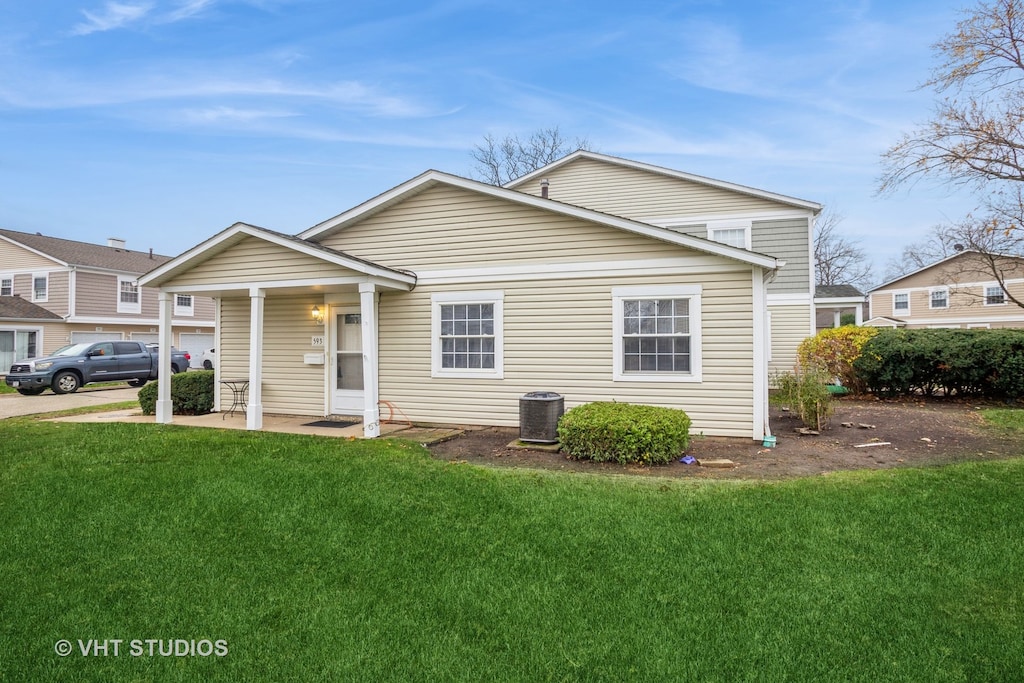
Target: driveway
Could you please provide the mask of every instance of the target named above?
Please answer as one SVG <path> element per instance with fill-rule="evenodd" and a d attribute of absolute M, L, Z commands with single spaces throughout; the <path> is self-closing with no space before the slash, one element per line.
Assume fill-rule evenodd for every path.
<path fill-rule="evenodd" d="M 120 402 L 136 400 L 140 389 L 128 387 L 125 383 L 110 387 L 85 387 L 72 394 L 57 395 L 47 391 L 37 396 L 25 396 L 16 393 L 0 395 L 0 420 L 11 417 Z"/>

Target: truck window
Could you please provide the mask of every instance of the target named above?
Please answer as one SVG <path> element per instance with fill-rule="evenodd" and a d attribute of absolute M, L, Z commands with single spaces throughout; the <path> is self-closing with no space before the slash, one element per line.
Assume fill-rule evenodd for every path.
<path fill-rule="evenodd" d="M 114 352 L 119 355 L 126 354 L 135 354 L 142 353 L 139 342 L 123 341 L 114 343 Z"/>

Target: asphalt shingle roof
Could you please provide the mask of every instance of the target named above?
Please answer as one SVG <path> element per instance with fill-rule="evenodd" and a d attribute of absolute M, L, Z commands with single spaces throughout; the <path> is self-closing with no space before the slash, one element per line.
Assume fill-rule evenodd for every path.
<path fill-rule="evenodd" d="M 20 319 L 61 320 L 60 316 L 25 299 L 19 296 L 0 296 L 0 319 Z"/>
<path fill-rule="evenodd" d="M 815 298 L 841 298 L 862 297 L 865 295 L 854 286 L 846 284 L 840 285 L 816 285 L 814 294 Z"/>
<path fill-rule="evenodd" d="M 121 272 L 142 274 L 168 261 L 172 257 L 148 253 L 36 234 L 0 229 L 0 235 L 34 250 L 50 256 L 71 265 L 102 268 Z"/>

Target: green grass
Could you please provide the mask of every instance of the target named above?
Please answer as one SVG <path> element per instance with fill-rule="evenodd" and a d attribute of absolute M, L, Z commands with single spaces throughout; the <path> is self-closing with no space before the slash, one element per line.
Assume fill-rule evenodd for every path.
<path fill-rule="evenodd" d="M 66 424 L 17 419 L 0 424 L 0 680 L 705 681 L 986 681 L 1019 679 L 1024 663 L 1024 460 L 835 475 L 780 483 L 716 483 L 491 469 L 432 461 L 421 447 L 403 442 L 357 441 L 142 424 Z M 132 657 L 124 643 L 120 657 L 56 656 L 53 644 L 60 639 L 225 639 L 227 657 Z"/>
<path fill-rule="evenodd" d="M 983 418 L 989 423 L 1001 431 L 1013 434 L 1024 434 L 1024 410 L 1020 409 L 1006 408 L 998 409 L 985 409 L 981 411 Z"/>

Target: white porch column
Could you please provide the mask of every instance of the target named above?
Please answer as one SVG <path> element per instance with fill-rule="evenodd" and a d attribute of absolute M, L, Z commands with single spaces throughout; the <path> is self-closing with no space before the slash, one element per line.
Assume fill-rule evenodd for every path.
<path fill-rule="evenodd" d="M 262 394 L 262 369 L 264 318 L 265 290 L 255 287 L 250 289 L 250 340 L 248 400 L 246 412 L 246 429 L 251 430 L 261 430 L 263 421 Z"/>
<path fill-rule="evenodd" d="M 863 324 L 863 319 L 864 305 L 862 301 L 855 306 L 855 323 L 858 327 Z"/>
<path fill-rule="evenodd" d="M 359 288 L 363 359 L 364 402 L 363 421 L 365 438 L 373 438 L 380 436 L 380 428 L 378 370 L 378 331 L 376 286 L 372 283 L 360 283 Z"/>
<path fill-rule="evenodd" d="M 833 328 L 837 328 L 841 326 L 841 310 L 837 308 L 834 310 L 833 321 Z"/>
<path fill-rule="evenodd" d="M 174 294 L 161 290 L 158 294 L 159 324 L 158 342 L 160 350 L 158 360 L 158 389 L 156 407 L 156 423 L 171 423 L 173 418 L 173 406 L 171 398 L 171 377 L 172 319 Z"/>

